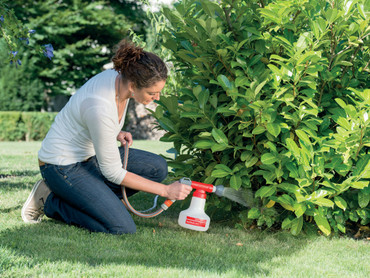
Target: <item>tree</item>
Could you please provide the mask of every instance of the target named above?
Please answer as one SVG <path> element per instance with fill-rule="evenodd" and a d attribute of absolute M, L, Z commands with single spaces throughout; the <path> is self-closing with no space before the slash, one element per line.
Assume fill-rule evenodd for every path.
<path fill-rule="evenodd" d="M 54 49 L 54 57 L 52 63 L 37 57 L 34 63 L 38 77 L 44 85 L 46 97 L 64 94 L 68 96 L 72 93 L 91 77 L 101 71 L 103 65 L 110 61 L 113 46 L 123 38 L 128 36 L 128 31 L 133 24 L 123 14 L 119 14 L 109 2 L 103 1 L 69 0 L 25 1 L 16 0 L 8 3 L 9 8 L 13 9 L 18 18 L 30 29 L 36 31 L 30 39 L 31 43 L 35 42 L 40 45 L 51 43 Z M 139 9 L 139 5 L 131 3 L 130 7 Z M 111 1 L 117 6 L 120 1 Z"/>
<path fill-rule="evenodd" d="M 243 226 L 254 220 L 260 226 L 270 227 L 275 224 L 289 230 L 295 235 L 316 225 L 324 234 L 343 232 L 354 224 L 367 225 L 370 220 L 369 202 L 370 198 L 370 88 L 369 66 L 370 56 L 370 6 L 369 1 L 331 1 L 319 0 L 281 1 L 184 0 L 176 4 L 174 10 L 164 9 L 163 13 L 167 19 L 161 31 L 164 46 L 171 50 L 175 67 L 183 76 L 181 90 L 173 95 L 161 98 L 160 105 L 153 114 L 158 119 L 159 127 L 167 131 L 162 141 L 173 142 L 177 157 L 168 161 L 173 170 L 175 178 L 186 176 L 207 183 L 222 184 L 237 189 L 253 190 L 255 198 L 252 208 L 240 211 L 240 221 Z M 230 209 L 230 204 L 214 200 L 206 204 Z"/>
<path fill-rule="evenodd" d="M 5 61 L 1 67 L 0 72 L 0 111 L 40 111 L 44 102 L 44 86 L 37 75 L 37 68 L 34 66 L 36 58 L 26 51 L 20 50 L 17 58 L 21 59 L 21 66 L 17 64 L 10 64 L 7 60 L 9 51 L 3 42 L 0 41 L 0 61 Z M 23 56 L 20 55 L 25 52 Z"/>

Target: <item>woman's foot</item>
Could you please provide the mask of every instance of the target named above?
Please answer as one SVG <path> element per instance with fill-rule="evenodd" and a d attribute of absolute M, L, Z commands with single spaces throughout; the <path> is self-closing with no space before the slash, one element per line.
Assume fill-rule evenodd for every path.
<path fill-rule="evenodd" d="M 38 180 L 34 186 L 29 196 L 22 209 L 21 214 L 23 221 L 27 223 L 37 223 L 41 222 L 41 219 L 44 214 L 44 206 L 45 202 L 51 191 L 43 180 Z"/>

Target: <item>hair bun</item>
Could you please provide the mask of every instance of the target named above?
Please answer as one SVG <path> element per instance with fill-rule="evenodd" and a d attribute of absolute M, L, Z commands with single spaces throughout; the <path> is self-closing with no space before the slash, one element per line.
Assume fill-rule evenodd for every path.
<path fill-rule="evenodd" d="M 116 48 L 116 52 L 113 58 L 112 57 L 112 61 L 114 65 L 114 69 L 118 72 L 122 72 L 122 70 L 139 61 L 145 53 L 145 51 L 140 47 L 126 40 L 122 40 L 117 46 Z"/>
<path fill-rule="evenodd" d="M 133 43 L 123 39 L 116 47 L 115 54 L 112 59 L 114 69 L 119 73 L 122 80 L 133 82 L 136 88 L 148 88 L 159 81 L 165 81 L 167 78 L 167 69 L 166 65 L 160 57 L 153 53 L 145 51 L 141 47 L 137 46 Z"/>

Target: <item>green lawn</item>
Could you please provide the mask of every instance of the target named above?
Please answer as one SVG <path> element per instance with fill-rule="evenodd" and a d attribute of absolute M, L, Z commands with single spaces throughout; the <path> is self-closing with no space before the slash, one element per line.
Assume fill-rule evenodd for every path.
<path fill-rule="evenodd" d="M 346 238 L 328 238 L 320 236 L 305 236 L 295 237 L 286 232 L 273 233 L 259 230 L 248 231 L 236 230 L 222 222 L 211 221 L 210 229 L 204 233 L 184 229 L 177 225 L 177 217 L 182 208 L 179 201 L 161 216 L 151 219 L 142 219 L 134 216 L 137 227 L 137 234 L 116 236 L 90 232 L 45 218 L 41 224 L 31 225 L 23 223 L 20 214 L 21 208 L 33 185 L 40 177 L 37 165 L 37 151 L 41 142 L 0 142 L 0 277 L 161 277 L 165 275 L 171 277 L 370 277 L 370 248 L 369 241 Z M 133 147 L 141 148 L 163 154 L 172 145 L 151 141 L 136 141 Z M 134 197 L 133 203 L 138 204 L 143 201 L 150 208 L 152 197 L 145 194 Z"/>

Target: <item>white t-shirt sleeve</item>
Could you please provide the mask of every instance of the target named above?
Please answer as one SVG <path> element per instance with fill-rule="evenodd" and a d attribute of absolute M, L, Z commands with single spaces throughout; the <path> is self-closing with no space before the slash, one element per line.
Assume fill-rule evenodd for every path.
<path fill-rule="evenodd" d="M 86 125 L 91 137 L 101 172 L 108 180 L 116 184 L 120 184 L 126 175 L 127 171 L 123 169 L 119 151 L 116 140 L 119 130 L 117 133 L 115 119 L 109 106 L 104 106 L 104 101 L 100 102 L 95 99 L 89 99 L 84 101 L 84 103 L 81 107 L 81 116 L 82 120 Z"/>

